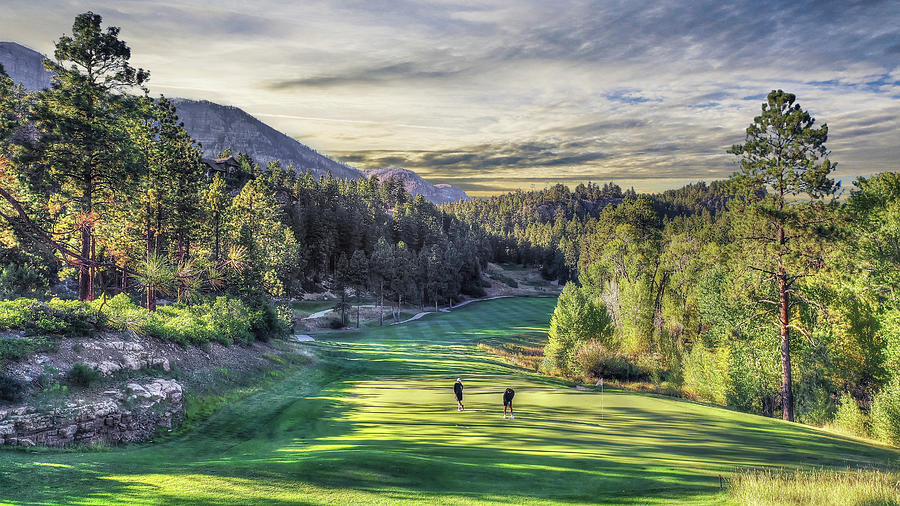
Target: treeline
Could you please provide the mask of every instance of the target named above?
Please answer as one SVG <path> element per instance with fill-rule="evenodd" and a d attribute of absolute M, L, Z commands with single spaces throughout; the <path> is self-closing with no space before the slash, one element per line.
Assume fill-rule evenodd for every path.
<path fill-rule="evenodd" d="M 399 180 L 339 180 L 328 176 L 319 178 L 273 162 L 262 168 L 245 154 L 224 153 L 227 163 L 208 165 L 202 161 L 200 147 L 185 133 L 172 103 L 163 97 L 150 99 L 144 87 L 150 73 L 130 66 L 130 50 L 115 27 L 101 28 L 101 16 L 87 13 L 77 16 L 71 35 L 58 39 L 53 59 L 44 61 L 52 76 L 52 88 L 28 94 L 0 70 L 0 255 L 2 297 L 40 294 L 60 280 L 77 279 L 77 297 L 84 302 L 119 293 L 130 293 L 152 311 L 159 297 L 198 303 L 214 292 L 225 292 L 252 302 L 294 296 L 324 287 L 343 292 L 350 287 L 375 293 L 382 299 L 420 303 L 452 302 L 453 296 L 482 294 L 481 270 L 489 258 L 487 235 L 442 211 L 420 197 L 411 200 Z"/>
<path fill-rule="evenodd" d="M 445 204 L 441 208 L 468 223 L 480 226 L 490 234 L 493 261 L 517 263 L 539 267 L 546 279 L 558 279 L 562 282 L 576 278 L 585 239 L 616 206 L 639 198 L 633 188 L 625 191 L 612 182 L 601 185 L 589 182 L 577 185 L 573 190 L 561 183 L 542 190 L 513 192 L 484 199 Z M 670 219 L 693 214 L 712 215 L 723 210 L 727 201 L 732 196 L 724 182 L 700 182 L 659 194 L 641 195 L 660 216 Z"/>
<path fill-rule="evenodd" d="M 602 213 L 604 207 L 621 203 L 625 197 L 634 198 L 636 194 L 633 189 L 623 192 L 617 184 L 607 183 L 602 186 L 592 183 L 578 185 L 573 192 L 568 186 L 558 184 L 546 189 L 530 191 L 517 191 L 480 200 L 462 201 L 443 205 L 442 209 L 468 223 L 480 227 L 489 234 L 492 260 L 540 267 L 544 277 L 564 282 L 576 275 L 577 247 L 573 241 L 590 222 Z"/>

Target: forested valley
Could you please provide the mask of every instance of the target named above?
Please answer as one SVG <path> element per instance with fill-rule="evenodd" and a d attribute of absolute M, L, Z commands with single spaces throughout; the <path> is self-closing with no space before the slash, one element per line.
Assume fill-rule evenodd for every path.
<path fill-rule="evenodd" d="M 91 325 L 138 325 L 143 332 L 184 343 L 241 342 L 288 331 L 292 323 L 281 303 L 303 293 L 330 290 L 346 305 L 354 295 L 370 294 L 382 305 L 452 305 L 466 297 L 483 297 L 487 263 L 515 263 L 539 269 L 545 278 L 565 285 L 554 313 L 540 371 L 548 374 L 593 381 L 602 378 L 710 403 L 900 443 L 900 176 L 890 172 L 860 179 L 841 189 L 826 147 L 828 128 L 811 117 L 790 93 L 773 91 L 747 129 L 745 142 L 731 148 L 740 169 L 730 180 L 694 184 L 657 194 L 639 194 L 611 183 L 553 187 L 437 206 L 408 195 L 398 180 L 315 178 L 301 167 L 261 166 L 242 153 L 221 153 L 229 168 L 222 171 L 203 163 L 197 144 L 182 130 L 175 107 L 165 97 L 151 98 L 144 88 L 150 73 L 129 65 L 130 50 L 114 28 L 102 29 L 99 15 L 78 16 L 71 35 L 60 38 L 47 68 L 53 73 L 53 88 L 28 94 L 0 70 L 0 299 L 0 326 L 62 333 L 79 331 L 88 312 Z"/>

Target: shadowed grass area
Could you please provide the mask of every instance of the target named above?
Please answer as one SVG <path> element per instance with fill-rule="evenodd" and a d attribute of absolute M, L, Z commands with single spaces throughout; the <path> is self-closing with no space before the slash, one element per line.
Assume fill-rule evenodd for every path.
<path fill-rule="evenodd" d="M 0 451 L 0 498 L 13 502 L 50 503 L 274 503 L 576 503 L 595 502 L 644 504 L 677 502 L 724 503 L 734 500 L 719 489 L 718 473 L 729 475 L 735 468 L 838 468 L 891 465 L 898 461 L 898 452 L 802 426 L 669 398 L 613 390 L 600 393 L 574 390 L 571 385 L 505 363 L 477 349 L 476 343 L 498 337 L 516 338 L 529 345 L 541 340 L 556 299 L 501 299 L 468 305 L 451 313 L 433 314 L 408 324 L 316 336 L 321 340 L 309 345 L 317 359 L 264 391 L 228 405 L 184 437 L 162 444 L 89 453 Z M 502 418 L 501 392 L 507 385 L 517 390 L 515 420 Z M 461 376 L 465 385 L 466 412 L 457 412 L 451 384 Z"/>

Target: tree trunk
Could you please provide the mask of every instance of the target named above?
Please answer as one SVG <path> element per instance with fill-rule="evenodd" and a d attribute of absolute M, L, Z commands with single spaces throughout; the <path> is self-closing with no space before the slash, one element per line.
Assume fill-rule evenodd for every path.
<path fill-rule="evenodd" d="M 146 258 L 149 262 L 151 256 L 154 252 L 154 235 L 152 227 L 152 210 L 149 203 L 147 207 L 146 230 L 146 238 L 145 252 Z M 145 291 L 146 301 L 146 308 L 150 311 L 155 311 L 156 307 L 156 301 L 155 288 L 151 286 L 147 286 Z"/>
<path fill-rule="evenodd" d="M 789 299 L 787 288 L 786 276 L 783 267 L 779 269 L 779 293 L 780 327 L 781 347 L 782 369 L 782 389 L 783 419 L 789 421 L 794 421 L 794 402 L 792 388 L 791 357 L 790 356 L 790 330 L 788 326 L 790 322 L 789 305 Z"/>
<path fill-rule="evenodd" d="M 91 280 L 90 263 L 81 263 L 79 266 L 79 300 L 86 301 L 92 300 L 90 297 L 90 286 Z M 81 238 L 81 243 L 80 253 L 83 259 L 91 259 L 92 229 L 91 223 L 82 223 Z M 90 205 L 88 202 L 87 207 L 87 213 L 90 213 Z"/>
<path fill-rule="evenodd" d="M 154 287 L 148 286 L 146 290 L 146 306 L 149 312 L 155 311 L 157 306 L 156 301 L 156 291 Z"/>
<path fill-rule="evenodd" d="M 778 269 L 776 277 L 778 283 L 779 297 L 779 315 L 782 367 L 782 391 L 783 419 L 787 421 L 794 421 L 794 401 L 792 387 L 792 379 L 790 349 L 790 304 L 787 275 L 784 266 L 782 253 L 785 249 L 787 239 L 783 221 L 779 221 L 777 225 L 777 239 L 779 247 L 779 252 L 777 257 Z M 782 179 L 778 187 L 778 195 L 777 208 L 780 214 L 784 207 L 784 184 Z"/>
<path fill-rule="evenodd" d="M 216 212 L 214 220 L 215 224 L 215 262 L 218 263 L 220 259 L 220 217 L 218 212 Z"/>
<path fill-rule="evenodd" d="M 97 269 L 96 264 L 96 251 L 95 238 L 91 237 L 90 250 L 90 260 L 91 266 L 89 269 L 89 276 L 88 299 L 86 300 L 93 301 L 95 298 L 95 290 Z"/>

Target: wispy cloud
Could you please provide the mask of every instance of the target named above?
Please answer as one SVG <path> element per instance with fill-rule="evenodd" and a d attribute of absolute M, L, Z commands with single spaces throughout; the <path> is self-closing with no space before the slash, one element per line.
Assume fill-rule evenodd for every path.
<path fill-rule="evenodd" d="M 831 128 L 830 148 L 843 178 L 897 167 L 900 157 L 900 12 L 895 1 L 743 1 L 567 0 L 562 2 L 489 0 L 475 3 L 464 0 L 313 0 L 291 4 L 268 0 L 253 2 L 197 0 L 156 2 L 97 0 L 89 7 L 122 28 L 122 37 L 132 45 L 135 63 L 152 70 L 151 88 L 238 105 L 313 147 L 364 167 L 386 165 L 410 167 L 437 181 L 452 182 L 478 195 L 545 182 L 613 179 L 648 190 L 685 181 L 727 176 L 736 167 L 726 149 L 741 138 L 769 89 L 782 88 L 797 94 L 801 104 Z M 6 0 L 0 30 L 4 36 L 46 52 L 52 40 L 69 29 L 74 15 L 86 8 L 74 0 Z"/>

